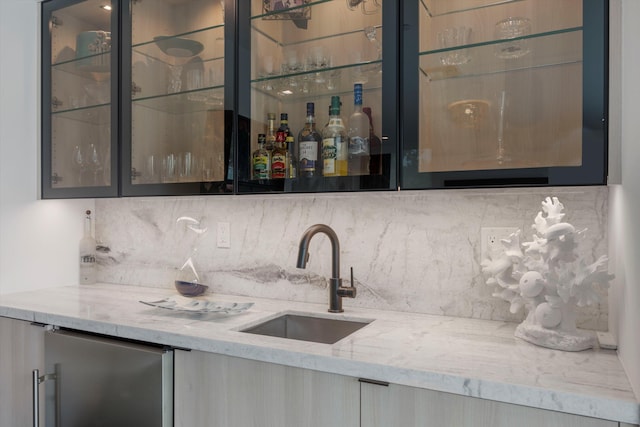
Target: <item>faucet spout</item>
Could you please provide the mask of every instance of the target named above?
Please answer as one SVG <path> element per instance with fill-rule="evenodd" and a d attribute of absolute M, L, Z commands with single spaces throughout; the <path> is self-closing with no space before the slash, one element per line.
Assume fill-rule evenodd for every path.
<path fill-rule="evenodd" d="M 339 240 L 334 230 L 326 224 L 315 224 L 308 228 L 303 234 L 300 241 L 296 267 L 305 269 L 309 258 L 308 250 L 310 242 L 313 236 L 319 232 L 327 235 L 331 243 L 332 249 L 332 276 L 329 280 L 330 290 L 329 312 L 343 312 L 342 305 L 342 296 L 354 298 L 356 294 L 356 290 L 353 286 L 349 287 L 343 287 L 340 275 L 340 251 Z"/>

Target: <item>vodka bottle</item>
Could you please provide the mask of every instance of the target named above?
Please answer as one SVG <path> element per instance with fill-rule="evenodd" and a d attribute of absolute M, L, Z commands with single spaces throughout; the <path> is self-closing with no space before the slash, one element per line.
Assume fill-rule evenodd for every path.
<path fill-rule="evenodd" d="M 369 122 L 369 133 L 370 155 L 369 170 L 371 175 L 378 175 L 382 174 L 382 144 L 380 139 L 375 133 L 372 116 L 372 112 L 370 107 L 363 107 L 363 112 L 368 116 Z"/>
<path fill-rule="evenodd" d="M 323 140 L 323 176 L 347 176 L 348 150 L 348 136 L 342 119 L 340 116 L 340 100 L 339 96 L 331 96 L 331 103 L 329 121 L 323 130 L 322 134 Z"/>
<path fill-rule="evenodd" d="M 370 146 L 369 143 L 369 119 L 362 109 L 362 84 L 357 82 L 354 86 L 354 110 L 349 119 L 349 130 L 348 134 L 349 138 L 348 153 L 348 175 L 352 176 L 365 175 L 369 175 Z"/>
<path fill-rule="evenodd" d="M 322 165 L 322 137 L 315 127 L 314 103 L 307 103 L 306 121 L 302 130 L 300 130 L 298 137 L 298 149 L 299 165 L 298 172 L 301 177 L 312 177 L 321 175 Z"/>
<path fill-rule="evenodd" d="M 271 166 L 271 154 L 265 148 L 266 138 L 266 134 L 258 134 L 258 149 L 252 153 L 252 179 L 257 180 L 265 180 L 270 178 Z"/>
<path fill-rule="evenodd" d="M 79 284 L 92 284 L 96 282 L 96 242 L 92 234 L 91 210 L 87 210 L 84 225 L 84 233 L 79 243 L 79 258 L 80 262 L 79 267 Z"/>

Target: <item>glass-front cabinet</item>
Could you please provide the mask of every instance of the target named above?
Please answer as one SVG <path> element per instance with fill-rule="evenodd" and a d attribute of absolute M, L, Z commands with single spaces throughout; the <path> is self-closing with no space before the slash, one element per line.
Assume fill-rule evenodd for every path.
<path fill-rule="evenodd" d="M 123 62 L 123 113 L 128 119 L 123 125 L 123 172 L 122 191 L 124 195 L 216 193 L 230 191 L 232 186 L 226 184 L 231 152 L 231 126 L 225 122 L 225 110 L 233 111 L 233 106 L 225 96 L 225 39 L 225 2 L 221 0 L 132 0 L 123 14 L 123 40 L 126 46 Z"/>
<path fill-rule="evenodd" d="M 608 2 L 600 0 L 405 0 L 59 0 L 44 0 L 42 18 L 42 190 L 44 198 L 279 192 L 313 192 L 502 186 L 604 184 L 606 180 L 607 42 Z"/>
<path fill-rule="evenodd" d="M 131 0 L 127 1 L 83 0 L 51 0 L 43 2 L 42 131 L 42 193 L 45 198 L 225 193 L 233 190 L 233 149 L 232 134 L 235 106 L 233 74 L 226 70 L 234 66 L 234 25 L 224 25 L 228 11 L 232 22 L 235 16 L 235 2 L 228 0 Z"/>
<path fill-rule="evenodd" d="M 418 0 L 404 14 L 407 31 L 404 39 L 405 59 L 404 67 L 406 129 L 403 140 L 402 188 L 436 188 L 461 186 L 603 184 L 606 178 L 606 48 L 607 2 L 596 0 Z"/>
<path fill-rule="evenodd" d="M 114 196 L 118 194 L 117 179 L 117 138 L 118 126 L 117 83 L 118 68 L 117 39 L 117 19 L 112 19 L 113 13 L 117 8 L 117 1 L 87 0 L 83 1 L 64 1 L 43 3 L 43 37 L 42 78 L 43 82 L 42 125 L 42 189 L 43 197 L 81 197 Z"/>
<path fill-rule="evenodd" d="M 238 10 L 248 31 L 240 31 L 239 139 L 237 162 L 238 192 L 288 191 L 345 191 L 365 189 L 388 189 L 396 187 L 397 117 L 397 2 L 388 0 L 351 0 L 252 0 Z"/>

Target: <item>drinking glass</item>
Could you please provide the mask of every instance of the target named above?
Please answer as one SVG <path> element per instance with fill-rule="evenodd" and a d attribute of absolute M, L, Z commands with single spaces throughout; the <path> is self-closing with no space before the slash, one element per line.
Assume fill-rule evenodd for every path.
<path fill-rule="evenodd" d="M 438 43 L 440 48 L 448 49 L 460 46 L 464 46 L 469 43 L 471 36 L 471 28 L 463 26 L 459 27 L 447 28 L 437 34 Z M 471 59 L 467 49 L 463 48 L 461 49 L 451 50 L 444 53 L 440 60 L 443 65 L 460 65 L 469 62 Z"/>
<path fill-rule="evenodd" d="M 526 55 L 530 52 L 529 41 L 521 38 L 531 33 L 531 23 L 529 19 L 521 17 L 510 17 L 495 24 L 495 38 L 499 40 L 509 40 L 504 42 L 497 44 L 495 54 L 498 58 L 505 59 L 514 59 L 522 57 Z"/>

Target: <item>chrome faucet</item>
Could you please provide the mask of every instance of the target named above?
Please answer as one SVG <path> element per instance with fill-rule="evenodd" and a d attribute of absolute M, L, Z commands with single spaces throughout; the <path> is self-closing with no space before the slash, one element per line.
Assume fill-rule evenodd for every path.
<path fill-rule="evenodd" d="M 356 298 L 356 289 L 353 285 L 353 278 L 351 287 L 343 287 L 340 275 L 340 254 L 339 241 L 336 233 L 332 228 L 324 224 L 315 224 L 310 227 L 304 232 L 300 241 L 297 263 L 297 268 L 305 268 L 309 258 L 308 247 L 311 239 L 316 233 L 321 232 L 328 236 L 332 247 L 332 276 L 329 280 L 330 289 L 329 302 L 329 312 L 337 313 L 343 312 L 342 305 L 342 297 Z"/>

